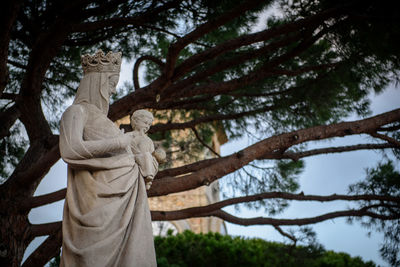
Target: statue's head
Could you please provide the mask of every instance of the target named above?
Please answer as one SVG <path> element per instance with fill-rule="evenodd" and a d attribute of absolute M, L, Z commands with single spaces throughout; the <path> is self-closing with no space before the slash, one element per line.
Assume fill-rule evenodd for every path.
<path fill-rule="evenodd" d="M 84 76 L 81 81 L 74 103 L 76 104 L 81 103 L 87 103 L 95 105 L 103 112 L 107 115 L 110 95 L 114 93 L 118 82 L 122 59 L 122 55 L 121 52 L 109 52 L 105 55 L 103 51 L 99 50 L 94 55 L 86 54 L 81 57 L 82 67 L 84 72 Z"/>
<path fill-rule="evenodd" d="M 134 111 L 131 117 L 131 123 L 132 129 L 141 131 L 139 130 L 143 129 L 145 133 L 146 132 L 147 132 L 150 127 L 151 126 L 154 119 L 154 118 L 151 112 L 148 111 L 143 109 L 138 110 Z"/>

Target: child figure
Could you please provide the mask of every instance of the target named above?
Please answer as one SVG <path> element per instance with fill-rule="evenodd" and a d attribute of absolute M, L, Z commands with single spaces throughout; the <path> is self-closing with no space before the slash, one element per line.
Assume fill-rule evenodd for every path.
<path fill-rule="evenodd" d="M 158 167 L 159 163 L 165 160 L 165 151 L 159 148 L 155 151 L 153 142 L 146 134 L 150 127 L 154 119 L 152 113 L 142 109 L 134 112 L 131 117 L 131 125 L 133 130 L 131 133 L 133 139 L 131 143 L 131 151 L 135 156 L 135 160 L 139 167 L 139 169 L 145 180 L 146 185 L 146 189 L 149 190 L 152 184 L 153 179 L 158 171 Z"/>

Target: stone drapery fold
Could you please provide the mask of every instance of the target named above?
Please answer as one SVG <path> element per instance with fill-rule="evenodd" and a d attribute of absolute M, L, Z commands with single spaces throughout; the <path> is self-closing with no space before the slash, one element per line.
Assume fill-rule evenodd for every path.
<path fill-rule="evenodd" d="M 63 115 L 60 127 L 60 150 L 62 158 L 68 165 L 68 183 L 63 218 L 63 238 L 61 266 L 156 266 L 155 253 L 150 214 L 144 180 L 132 153 L 121 144 L 118 137 L 122 134 L 116 125 L 95 105 L 80 102 L 69 107 Z"/>

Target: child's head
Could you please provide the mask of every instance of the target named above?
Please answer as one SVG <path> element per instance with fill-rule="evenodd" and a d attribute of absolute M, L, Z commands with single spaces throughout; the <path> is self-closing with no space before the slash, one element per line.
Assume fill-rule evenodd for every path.
<path fill-rule="evenodd" d="M 149 111 L 142 109 L 134 111 L 131 117 L 131 123 L 132 129 L 137 130 L 144 129 L 144 132 L 147 132 L 151 125 L 154 119 L 153 115 Z"/>

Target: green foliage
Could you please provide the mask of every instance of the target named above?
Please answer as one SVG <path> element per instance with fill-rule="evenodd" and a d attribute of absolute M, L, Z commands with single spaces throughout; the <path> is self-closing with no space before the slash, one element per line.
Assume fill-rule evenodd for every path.
<path fill-rule="evenodd" d="M 366 170 L 367 177 L 363 181 L 350 186 L 349 190 L 353 193 L 368 193 L 372 194 L 381 195 L 400 196 L 400 173 L 395 169 L 393 161 L 388 161 L 384 163 L 379 163 L 376 168 L 371 168 Z"/>
<path fill-rule="evenodd" d="M 196 234 L 186 231 L 175 236 L 157 237 L 155 239 L 157 262 L 159 267 L 210 266 L 265 266 L 292 266 L 323 267 L 366 266 L 376 266 L 371 262 L 363 262 L 359 257 L 353 258 L 345 253 L 337 253 L 330 251 L 326 251 L 320 247 L 308 247 L 298 246 L 296 247 L 279 243 L 265 241 L 261 239 L 246 239 L 238 237 L 225 236 L 217 233 L 200 234 Z"/>
<path fill-rule="evenodd" d="M 398 170 L 396 170 L 392 161 L 386 161 L 388 162 L 378 164 L 377 168 L 371 168 L 367 170 L 367 175 L 366 179 L 349 187 L 349 191 L 352 193 L 365 194 L 372 194 L 388 196 L 400 196 L 400 174 Z M 393 266 L 400 266 L 400 220 L 398 219 L 388 220 L 390 221 L 378 220 L 375 218 L 370 218 L 368 219 L 359 219 L 365 228 L 378 230 L 384 234 L 384 243 L 381 245 L 380 250 L 381 256 Z M 381 216 L 398 218 L 400 214 L 400 206 L 398 202 L 384 201 L 380 201 L 381 206 L 377 208 L 374 208 L 374 204 L 379 204 L 371 201 L 360 206 L 364 208 L 367 208 L 372 212 Z"/>
<path fill-rule="evenodd" d="M 10 174 L 14 166 L 16 166 L 21 159 L 24 155 L 27 148 L 27 141 L 23 138 L 22 127 L 20 123 L 16 123 L 10 130 L 10 135 L 0 140 L 0 184 L 3 183 Z"/>
<path fill-rule="evenodd" d="M 166 237 L 155 236 L 155 243 L 157 262 L 158 267 L 201 267 L 205 266 L 232 267 L 238 266 L 255 267 L 274 267 L 278 266 L 309 267 L 372 267 L 376 266 L 372 261 L 365 262 L 359 257 L 352 257 L 345 253 L 339 252 L 327 251 L 319 246 L 295 246 L 274 242 L 270 242 L 260 239 L 246 239 L 239 237 L 232 237 L 228 235 L 222 235 L 218 233 L 198 234 L 188 231 L 173 236 L 170 232 Z M 59 255 L 50 262 L 51 267 L 59 266 Z"/>
<path fill-rule="evenodd" d="M 49 262 L 49 267 L 56 267 L 60 266 L 60 256 L 58 255 Z"/>
<path fill-rule="evenodd" d="M 275 161 L 273 165 L 271 163 L 264 161 L 255 161 L 254 164 L 250 164 L 231 174 L 226 177 L 220 182 L 223 188 L 222 193 L 224 198 L 229 198 L 239 196 L 256 194 L 262 192 L 267 192 L 276 191 L 293 193 L 299 189 L 298 178 L 304 167 L 304 162 L 301 160 L 297 161 L 287 160 L 282 160 L 278 161 Z M 261 200 L 254 202 L 250 202 L 243 204 L 246 207 L 258 210 L 263 208 L 266 213 L 273 215 L 281 212 L 288 206 L 289 202 L 283 199 L 270 199 L 266 200 Z M 235 207 L 238 211 L 241 207 L 237 205 Z"/>

